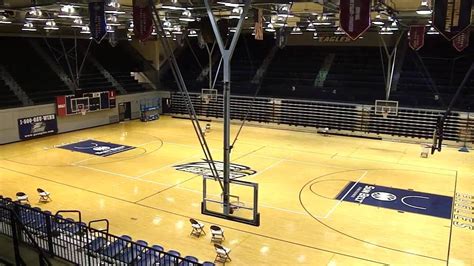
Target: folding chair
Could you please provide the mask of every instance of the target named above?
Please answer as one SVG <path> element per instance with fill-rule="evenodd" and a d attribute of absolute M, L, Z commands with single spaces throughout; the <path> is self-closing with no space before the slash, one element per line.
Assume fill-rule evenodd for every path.
<path fill-rule="evenodd" d="M 18 203 L 23 204 L 21 203 L 25 202 L 29 203 L 28 196 L 28 195 L 22 192 L 18 192 L 17 191 L 16 196 Z"/>
<path fill-rule="evenodd" d="M 228 261 L 232 261 L 229 255 L 230 251 L 231 252 L 230 248 L 226 248 L 218 244 L 214 244 L 214 245 L 217 255 L 214 261 L 215 262 L 220 262 L 224 264 Z"/>
<path fill-rule="evenodd" d="M 190 218 L 190 220 L 192 227 L 192 233 L 191 231 L 190 235 L 194 235 L 198 237 L 200 237 L 202 233 L 203 234 L 205 235 L 206 234 L 204 230 L 204 224 L 203 224 L 199 222 L 194 219 Z"/>
<path fill-rule="evenodd" d="M 50 197 L 50 193 L 40 188 L 37 188 L 37 191 L 40 197 L 39 200 L 39 202 L 45 202 L 52 201 L 52 199 Z"/>
<path fill-rule="evenodd" d="M 211 242 L 221 243 L 225 238 L 224 235 L 224 231 L 220 227 L 215 225 L 211 225 L 210 228 L 211 233 L 212 235 Z"/>

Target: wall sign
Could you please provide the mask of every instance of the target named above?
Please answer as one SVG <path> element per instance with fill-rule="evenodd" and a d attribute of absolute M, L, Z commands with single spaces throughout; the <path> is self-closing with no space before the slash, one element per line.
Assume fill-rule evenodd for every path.
<path fill-rule="evenodd" d="M 19 137 L 23 140 L 41 136 L 56 134 L 58 131 L 56 115 L 54 114 L 47 114 L 43 115 L 40 115 L 32 117 L 20 118 L 18 121 Z"/>

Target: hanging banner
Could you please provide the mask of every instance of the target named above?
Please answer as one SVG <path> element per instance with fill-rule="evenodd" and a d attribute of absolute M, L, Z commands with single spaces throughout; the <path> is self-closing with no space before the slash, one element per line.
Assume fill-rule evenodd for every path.
<path fill-rule="evenodd" d="M 29 117 L 18 119 L 19 138 L 23 140 L 41 136 L 56 134 L 58 131 L 56 115 L 54 114 L 46 114 L 44 115 L 40 115 L 32 117 Z"/>
<path fill-rule="evenodd" d="M 256 18 L 255 23 L 255 28 L 254 26 L 255 32 L 255 40 L 263 40 L 264 37 L 263 32 L 263 13 L 262 9 L 257 9 L 255 12 L 254 18 Z"/>
<path fill-rule="evenodd" d="M 410 26 L 409 35 L 409 44 L 410 48 L 416 51 L 423 47 L 424 45 L 425 26 L 423 25 L 418 25 L 414 26 Z"/>
<path fill-rule="evenodd" d="M 371 0 L 347 0 L 340 2 L 340 27 L 352 40 L 356 40 L 360 36 L 366 31 L 368 30 L 371 25 L 370 18 L 370 7 Z"/>
<path fill-rule="evenodd" d="M 452 42 L 453 46 L 458 52 L 462 52 L 463 50 L 469 46 L 470 31 L 465 31 L 454 38 Z"/>
<path fill-rule="evenodd" d="M 106 26 L 105 9 L 105 3 L 103 2 L 90 2 L 89 4 L 90 26 L 91 37 L 98 43 L 100 43 L 105 36 L 107 32 Z"/>
<path fill-rule="evenodd" d="M 151 7 L 148 0 L 133 0 L 133 14 L 134 34 L 139 41 L 144 41 L 151 37 L 153 30 L 152 12 Z"/>
<path fill-rule="evenodd" d="M 473 0 L 434 0 L 433 17 L 433 25 L 443 36 L 449 40 L 451 40 L 462 32 L 468 28 L 471 22 L 471 11 L 473 3 Z"/>

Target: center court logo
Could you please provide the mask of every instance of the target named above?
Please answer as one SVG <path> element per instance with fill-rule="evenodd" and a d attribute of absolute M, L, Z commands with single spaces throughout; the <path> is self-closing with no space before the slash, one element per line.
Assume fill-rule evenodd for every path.
<path fill-rule="evenodd" d="M 123 152 L 134 149 L 135 147 L 130 146 L 111 143 L 94 140 L 87 140 L 60 146 L 59 148 L 65 149 L 77 152 L 85 153 L 98 156 L 106 157 L 115 154 Z"/>

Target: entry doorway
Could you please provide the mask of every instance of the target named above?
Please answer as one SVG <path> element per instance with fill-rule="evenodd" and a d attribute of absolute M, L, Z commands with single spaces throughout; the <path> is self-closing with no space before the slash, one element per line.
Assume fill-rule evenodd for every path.
<path fill-rule="evenodd" d="M 129 102 L 122 102 L 121 104 L 120 102 L 118 108 L 119 112 L 119 121 L 131 120 L 131 103 Z"/>

